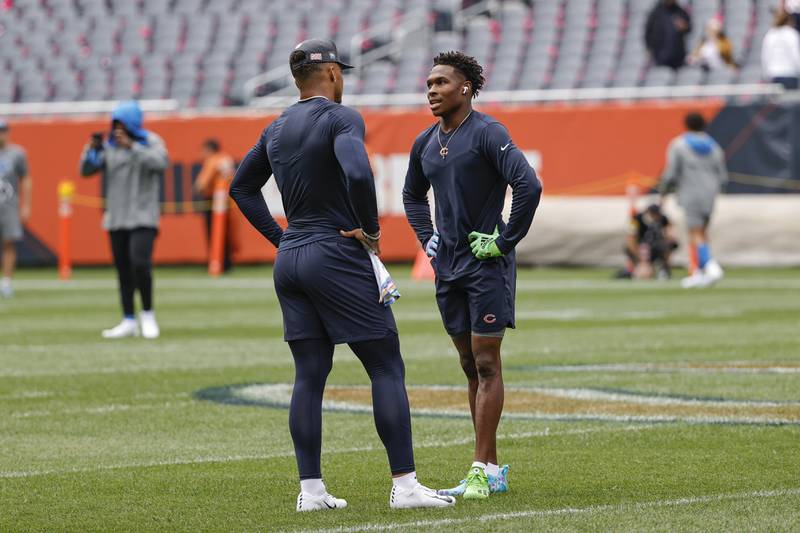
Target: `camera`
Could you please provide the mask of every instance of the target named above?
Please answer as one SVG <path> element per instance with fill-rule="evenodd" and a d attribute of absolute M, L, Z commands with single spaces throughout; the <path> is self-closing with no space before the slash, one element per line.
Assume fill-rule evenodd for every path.
<path fill-rule="evenodd" d="M 91 143 L 92 147 L 99 150 L 103 150 L 103 140 L 104 134 L 101 132 L 94 132 L 91 136 Z"/>

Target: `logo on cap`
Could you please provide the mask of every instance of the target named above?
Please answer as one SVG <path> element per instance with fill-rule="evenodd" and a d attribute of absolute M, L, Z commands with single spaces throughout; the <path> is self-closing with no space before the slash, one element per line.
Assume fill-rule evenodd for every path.
<path fill-rule="evenodd" d="M 313 61 L 321 61 L 322 59 L 322 53 L 312 53 L 309 55 L 309 59 Z"/>
<path fill-rule="evenodd" d="M 329 57 L 330 59 L 334 59 L 335 60 L 336 58 L 336 54 L 332 52 L 329 52 Z"/>

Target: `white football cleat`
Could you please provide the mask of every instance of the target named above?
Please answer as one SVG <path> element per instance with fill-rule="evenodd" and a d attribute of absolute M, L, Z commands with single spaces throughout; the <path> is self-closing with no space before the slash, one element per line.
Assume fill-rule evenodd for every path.
<path fill-rule="evenodd" d="M 141 311 L 139 317 L 140 319 L 142 336 L 146 339 L 154 339 L 158 338 L 160 334 L 160 330 L 155 318 L 154 311 Z"/>
<path fill-rule="evenodd" d="M 417 483 L 411 490 L 404 489 L 396 485 L 392 487 L 390 498 L 390 508 L 395 509 L 419 508 L 434 507 L 451 507 L 455 505 L 456 500 L 453 496 L 440 495 L 434 490 Z"/>
<path fill-rule="evenodd" d="M 0 288 L 0 297 L 4 298 L 5 299 L 9 299 L 13 297 L 14 293 L 12 286 L 9 284 L 3 284 Z"/>
<path fill-rule="evenodd" d="M 139 335 L 139 329 L 135 319 L 125 318 L 116 326 L 102 331 L 102 337 L 108 339 L 116 339 L 128 337 L 135 337 Z"/>
<path fill-rule="evenodd" d="M 321 510 L 342 509 L 347 507 L 347 502 L 343 499 L 336 498 L 327 492 L 321 495 L 313 495 L 308 493 L 300 492 L 297 499 L 296 512 L 305 512 Z"/>
<path fill-rule="evenodd" d="M 707 287 L 713 285 L 719 281 L 724 277 L 724 272 L 720 265 L 716 261 L 712 259 L 707 262 L 704 268 L 704 273 Z"/>
<path fill-rule="evenodd" d="M 706 286 L 707 282 L 706 278 L 702 271 L 698 269 L 695 273 L 688 277 L 683 278 L 681 281 L 681 286 L 685 289 L 697 288 Z"/>

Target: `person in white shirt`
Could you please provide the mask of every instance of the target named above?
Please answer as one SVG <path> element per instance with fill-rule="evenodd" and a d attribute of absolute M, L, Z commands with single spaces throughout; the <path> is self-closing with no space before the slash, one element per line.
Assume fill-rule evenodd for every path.
<path fill-rule="evenodd" d="M 733 57 L 732 43 L 725 34 L 721 20 L 716 17 L 712 17 L 707 23 L 705 27 L 705 34 L 699 45 L 695 49 L 689 57 L 689 63 L 693 65 L 698 65 L 704 70 L 709 71 L 713 70 L 736 69 L 737 67 Z"/>
<path fill-rule="evenodd" d="M 785 9 L 776 10 L 774 26 L 765 34 L 762 45 L 762 68 L 766 79 L 782 85 L 788 90 L 797 90 L 800 76 L 800 34 L 790 25 L 791 17 Z"/>
<path fill-rule="evenodd" d="M 794 26 L 796 30 L 800 30 L 800 0 L 784 0 L 783 5 L 785 10 L 793 17 L 794 21 Z"/>

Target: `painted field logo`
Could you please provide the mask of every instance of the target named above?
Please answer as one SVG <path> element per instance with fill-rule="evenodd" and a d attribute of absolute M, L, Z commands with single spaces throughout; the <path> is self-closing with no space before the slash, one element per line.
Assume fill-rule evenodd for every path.
<path fill-rule="evenodd" d="M 652 395 L 591 389 L 549 388 L 521 388 L 507 387 L 504 416 L 508 418 L 549 420 L 600 420 L 634 422 L 678 422 L 732 424 L 800 424 L 800 402 L 784 402 L 710 399 Z M 288 408 L 292 390 L 292 384 L 252 384 L 202 390 L 196 394 L 198 398 L 222 403 L 280 408 Z M 413 414 L 422 416 L 469 417 L 464 387 L 456 386 L 408 386 L 408 392 Z M 371 413 L 371 392 L 369 386 L 327 386 L 323 409 L 331 411 Z"/>

